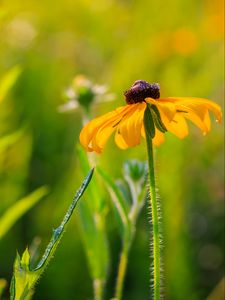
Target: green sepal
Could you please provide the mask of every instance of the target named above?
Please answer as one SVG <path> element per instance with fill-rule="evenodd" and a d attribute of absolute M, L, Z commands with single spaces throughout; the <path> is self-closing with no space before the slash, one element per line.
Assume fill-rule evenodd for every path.
<path fill-rule="evenodd" d="M 163 133 L 165 133 L 167 130 L 161 119 L 161 117 L 158 109 L 155 105 L 151 105 L 151 107 L 150 107 L 154 123 L 158 130 L 159 130 Z"/>
<path fill-rule="evenodd" d="M 155 129 L 152 113 L 150 107 L 151 106 L 147 104 L 147 106 L 144 113 L 144 125 L 146 134 L 147 134 L 153 139 L 155 135 Z"/>

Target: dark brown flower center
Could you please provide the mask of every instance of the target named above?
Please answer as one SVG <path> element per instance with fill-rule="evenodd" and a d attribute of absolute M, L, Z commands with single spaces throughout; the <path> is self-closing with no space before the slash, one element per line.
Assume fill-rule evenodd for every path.
<path fill-rule="evenodd" d="M 127 104 L 132 104 L 140 102 L 142 102 L 147 98 L 149 97 L 154 99 L 158 99 L 160 96 L 160 87 L 158 83 L 149 84 L 149 83 L 143 80 L 136 80 L 129 90 L 125 91 L 124 94 Z"/>

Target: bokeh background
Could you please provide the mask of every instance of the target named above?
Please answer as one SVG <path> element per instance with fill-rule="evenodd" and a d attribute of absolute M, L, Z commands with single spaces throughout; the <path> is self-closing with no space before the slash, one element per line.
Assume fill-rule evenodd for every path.
<path fill-rule="evenodd" d="M 25 128 L 20 137 L 0 155 L 0 214 L 4 213 L 8 207 L 39 186 L 46 185 L 50 186 L 50 194 L 24 215 L 0 242 L 0 277 L 10 282 L 16 250 L 22 253 L 26 246 L 40 242 L 39 248 L 41 254 L 51 235 L 52 228 L 58 225 L 82 178 L 79 172 L 79 164 L 75 149 L 82 123 L 80 110 L 65 114 L 59 113 L 58 108 L 63 102 L 63 94 L 76 74 L 84 74 L 97 84 L 106 84 L 114 96 L 114 101 L 93 105 L 92 117 L 124 104 L 123 92 L 137 79 L 160 83 L 162 96 L 192 96 L 209 98 L 222 105 L 224 84 L 223 1 L 195 0 L 142 1 L 114 0 L 101 0 L 97 1 L 79 0 L 38 1 L 2 0 L 0 6 L 0 76 L 4 75 L 11 67 L 20 64 L 22 71 L 16 83 L 0 106 L 0 138 L 21 128 Z M 164 291 L 166 299 L 179 300 L 224 299 L 221 289 L 224 267 L 224 194 L 223 127 L 212 121 L 212 131 L 206 136 L 190 124 L 190 134 L 183 142 L 169 134 L 161 147 L 156 149 L 157 178 L 162 209 L 164 238 Z M 83 246 L 80 236 L 79 223 L 75 213 L 53 260 L 36 288 L 34 299 L 52 300 L 73 299 L 81 300 L 93 299 L 91 279 Z M 124 290 L 124 300 L 149 299 L 149 228 L 146 206 L 139 217 L 135 239 L 131 250 Z M 129 158 L 146 159 L 144 143 L 135 148 L 124 151 L 119 150 L 111 140 L 102 155 L 97 157 L 97 163 L 115 179 L 120 177 L 123 161 Z M 107 234 L 109 242 L 110 260 L 106 299 L 112 298 L 121 243 L 114 218 L 109 206 L 107 214 Z M 109 197 L 105 189 L 105 202 Z"/>

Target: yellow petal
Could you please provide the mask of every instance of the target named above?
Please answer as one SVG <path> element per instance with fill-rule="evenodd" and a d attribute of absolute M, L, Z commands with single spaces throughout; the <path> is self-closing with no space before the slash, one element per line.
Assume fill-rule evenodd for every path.
<path fill-rule="evenodd" d="M 161 145 L 165 140 L 165 138 L 164 133 L 163 133 L 157 129 L 156 129 L 155 133 L 155 137 L 153 139 L 153 144 L 157 146 Z"/>
<path fill-rule="evenodd" d="M 207 131 L 210 131 L 211 127 L 211 120 L 209 114 L 209 112 L 207 111 L 204 117 L 204 120 L 203 121 L 207 128 Z"/>
<path fill-rule="evenodd" d="M 119 148 L 124 150 L 128 148 L 129 147 L 126 143 L 121 133 L 117 130 L 115 136 L 115 141 L 117 145 Z"/>
<path fill-rule="evenodd" d="M 208 110 L 211 110 L 214 114 L 219 122 L 221 122 L 222 116 L 222 114 L 220 106 L 213 102 L 209 100 L 201 98 L 187 97 L 170 97 L 168 98 L 161 98 L 159 99 L 161 103 L 168 103 L 168 101 L 174 104 L 176 107 L 177 112 L 181 114 L 186 118 L 190 120 L 204 132 L 202 133 L 207 133 L 210 129 L 211 122 L 210 119 L 209 115 Z"/>
<path fill-rule="evenodd" d="M 132 104 L 132 109 L 124 117 L 121 122 L 118 126 L 118 130 L 119 134 L 121 134 L 126 145 L 130 147 L 136 146 L 140 143 L 141 133 L 141 129 L 143 122 L 144 111 L 146 107 L 146 103 L 142 102 L 144 103 L 140 103 Z M 118 135 L 117 138 L 118 140 Z"/>
<path fill-rule="evenodd" d="M 188 107 L 190 107 L 197 112 L 198 112 L 199 117 L 201 114 L 201 110 L 204 115 L 204 109 L 206 109 L 211 110 L 214 114 L 217 120 L 217 121 L 221 123 L 222 118 L 222 114 L 221 107 L 217 104 L 212 101 L 203 98 L 185 97 L 169 97 L 168 99 L 171 101 L 176 102 L 176 106 L 178 104 L 184 105 Z"/>
<path fill-rule="evenodd" d="M 188 135 L 188 127 L 186 122 L 184 118 L 181 114 L 176 114 L 173 120 L 169 123 L 165 124 L 166 127 L 168 131 L 172 132 L 174 134 L 178 137 L 182 139 Z"/>
<path fill-rule="evenodd" d="M 100 153 L 101 153 L 106 143 L 112 134 L 116 129 L 115 125 L 114 127 L 113 125 L 115 121 L 113 120 L 112 122 L 111 120 L 107 122 L 102 126 L 99 129 L 93 137 L 92 140 L 92 148 L 95 152 Z"/>
<path fill-rule="evenodd" d="M 146 138 L 145 129 L 144 124 L 143 122 L 141 129 L 141 135 L 145 140 Z"/>
<path fill-rule="evenodd" d="M 102 151 L 102 148 L 112 132 L 116 129 L 116 127 L 123 117 L 130 109 L 129 105 L 121 107 L 120 107 L 115 110 L 104 115 L 94 119 L 84 126 L 80 134 L 80 141 L 84 148 L 88 151 L 95 151 L 99 153 Z M 98 136 L 102 137 L 103 138 L 102 142 L 100 141 Z M 106 127 L 108 126 L 109 128 Z M 99 131 L 99 136 L 98 134 Z"/>
<path fill-rule="evenodd" d="M 181 114 L 187 119 L 191 120 L 193 123 L 203 131 L 203 133 L 207 133 L 208 132 L 210 127 L 209 126 L 208 121 L 206 116 L 208 112 L 206 109 L 203 114 L 203 110 L 199 111 L 187 106 L 181 105 L 177 105 L 177 109 L 180 111 L 186 111 L 179 114 Z M 208 122 L 205 122 L 206 121 Z"/>

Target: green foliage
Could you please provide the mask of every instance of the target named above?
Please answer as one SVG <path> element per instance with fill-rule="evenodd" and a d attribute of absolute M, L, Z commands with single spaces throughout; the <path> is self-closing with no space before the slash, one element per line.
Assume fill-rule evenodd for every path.
<path fill-rule="evenodd" d="M 135 160 L 128 160 L 124 163 L 123 170 L 123 179 L 119 181 L 114 182 L 108 174 L 98 167 L 98 171 L 101 175 L 107 186 L 110 194 L 113 208 L 118 229 L 121 236 L 122 243 L 122 247 L 121 251 L 117 277 L 116 282 L 115 294 L 115 298 L 112 298 L 118 300 L 122 299 L 122 293 L 130 249 L 133 241 L 136 230 L 136 224 L 140 211 L 143 206 L 145 202 L 145 187 L 146 179 L 145 181 L 146 171 L 146 164 L 142 162 Z"/>
<path fill-rule="evenodd" d="M 131 222 L 130 224 L 129 215 L 129 209 L 128 204 L 126 200 L 118 187 L 107 173 L 102 170 L 102 169 L 98 168 L 97 170 L 107 184 L 110 189 L 111 201 L 112 199 L 113 204 L 113 208 L 119 231 L 122 241 L 126 241 L 127 240 L 127 236 L 130 236 Z"/>
<path fill-rule="evenodd" d="M 4 151 L 9 147 L 19 140 L 21 136 L 22 136 L 24 132 L 24 128 L 23 128 L 21 129 L 20 129 L 12 133 L 7 135 L 0 138 L 0 154 Z"/>
<path fill-rule="evenodd" d="M 143 178 L 146 172 L 146 164 L 136 160 L 127 160 L 129 161 L 125 161 L 123 168 L 124 170 L 123 174 L 125 178 L 129 181 L 129 179 L 133 181 L 136 185 L 137 181 L 141 186 L 143 182 Z"/>
<path fill-rule="evenodd" d="M 52 222 L 64 214 L 64 199 L 68 199 L 73 185 L 82 176 L 74 146 L 79 141 L 79 133 L 82 126 L 80 107 L 68 114 L 58 114 L 58 107 L 63 104 L 62 94 L 74 77 L 82 73 L 92 81 L 108 87 L 115 95 L 113 102 L 93 102 L 90 113 L 93 118 L 125 104 L 123 93 L 137 79 L 161 83 L 161 98 L 169 96 L 192 96 L 208 98 L 222 104 L 224 96 L 224 71 L 222 67 L 224 63 L 223 1 L 199 1 L 171 0 L 165 5 L 160 1 L 105 1 L 69 0 L 47 1 L 25 1 L 12 0 L 0 2 L 0 79 L 12 66 L 21 65 L 23 71 L 0 104 L 0 138 L 14 133 L 26 124 L 29 129 L 22 137 L 0 154 L 0 208 L 1 214 L 26 192 L 28 186 L 30 191 L 45 184 L 51 187 L 54 194 L 27 218 L 20 219 L 17 226 L 0 241 L 0 279 L 10 276 L 15 249 L 24 249 L 28 238 L 41 231 L 43 240 L 48 239 L 48 230 L 49 210 L 52 214 Z M 224 127 L 212 123 L 212 131 L 205 137 L 196 129 L 190 126 L 190 135 L 182 142 L 169 133 L 165 133 L 166 141 L 161 147 L 155 147 L 157 179 L 161 199 L 164 239 L 165 299 L 183 299 L 185 294 L 194 299 L 205 299 L 216 285 L 224 269 L 224 176 L 223 172 L 224 158 Z M 49 269 L 34 296 L 34 300 L 44 299 L 49 294 L 49 300 L 76 299 L 92 299 L 92 283 L 89 276 L 80 238 L 77 233 L 80 222 L 74 224 L 74 234 L 63 241 L 63 246 L 57 255 L 64 260 L 62 264 L 60 259 L 54 260 L 54 270 Z M 124 291 L 124 300 L 148 299 L 149 289 L 147 262 L 149 258 L 148 250 L 147 217 L 144 209 L 139 219 L 130 259 L 127 280 Z M 129 158 L 146 160 L 144 139 L 139 146 L 122 152 L 110 141 L 103 153 L 96 158 L 96 163 L 112 179 L 120 177 L 122 163 Z M 108 274 L 108 284 L 105 298 L 109 299 L 114 288 L 114 276 L 116 272 L 121 240 L 118 236 L 118 222 L 109 211 L 113 205 L 101 209 L 102 217 L 106 219 L 110 242 L 111 264 Z M 93 217 L 92 200 L 91 196 L 78 204 L 89 203 L 88 213 Z M 120 185 L 120 191 L 129 200 L 129 191 Z M 104 246 L 99 255 L 106 255 Z M 103 188 L 98 184 L 98 192 Z M 93 233 L 89 227 L 89 237 Z M 71 264 L 75 256 L 76 262 Z"/>
<path fill-rule="evenodd" d="M 102 177 L 109 190 L 117 223 L 118 228 L 123 244 L 129 247 L 132 241 L 136 223 L 138 215 L 144 203 L 145 199 L 145 182 L 146 168 L 145 164 L 136 160 L 129 160 L 124 163 L 123 170 L 124 179 L 116 182 L 114 181 L 109 174 L 108 174 L 99 167 L 97 169 L 99 173 Z"/>
<path fill-rule="evenodd" d="M 18 65 L 12 68 L 1 78 L 0 79 L 0 103 L 4 100 L 7 94 L 15 83 L 22 70 L 20 66 Z"/>
<path fill-rule="evenodd" d="M 35 268 L 31 268 L 30 261 L 30 255 L 28 249 L 26 249 L 21 259 L 18 253 L 14 265 L 14 273 L 11 284 L 10 291 L 10 300 L 26 300 L 30 299 L 33 292 L 32 289 L 46 268 L 49 262 L 53 256 L 55 252 L 65 230 L 66 225 L 70 219 L 79 199 L 80 199 L 88 185 L 92 177 L 94 169 L 92 169 L 88 174 L 84 180 L 82 184 L 76 193 L 74 198 L 65 215 L 59 227 L 54 230 L 50 241 L 41 259 Z"/>
<path fill-rule="evenodd" d="M 44 186 L 40 188 L 39 188 L 24 198 L 18 201 L 10 207 L 8 209 L 0 218 L 0 240 L 15 223 L 18 219 L 22 216 L 30 209 L 47 194 L 48 194 L 49 190 L 48 187 Z"/>
<path fill-rule="evenodd" d="M 95 289 L 94 281 L 102 282 L 103 286 L 108 275 L 109 256 L 108 243 L 107 243 L 105 223 L 105 205 L 104 201 L 99 184 L 96 177 L 92 179 L 92 184 L 88 190 L 86 194 L 87 198 L 85 202 L 82 202 L 79 208 L 80 223 L 82 238 L 89 265 L 89 267 L 94 286 Z M 88 160 L 87 155 L 80 146 L 77 149 L 77 151 L 81 167 L 81 172 L 84 173 L 90 168 Z"/>

